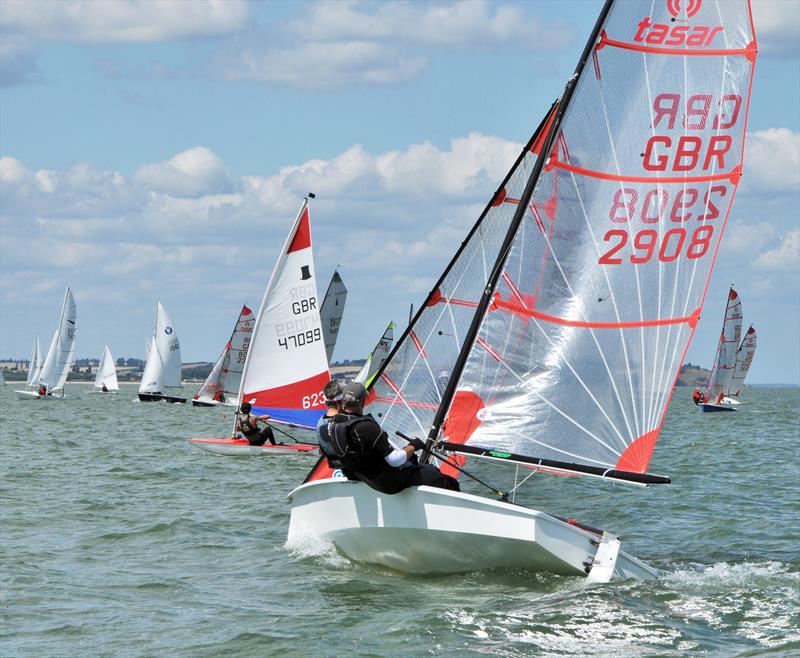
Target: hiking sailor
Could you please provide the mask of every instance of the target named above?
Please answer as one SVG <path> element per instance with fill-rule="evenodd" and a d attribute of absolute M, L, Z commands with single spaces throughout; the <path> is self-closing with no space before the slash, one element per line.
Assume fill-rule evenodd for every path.
<path fill-rule="evenodd" d="M 272 429 L 268 424 L 259 431 L 258 422 L 265 422 L 270 419 L 269 415 L 254 416 L 250 412 L 252 408 L 250 402 L 243 402 L 237 415 L 236 430 L 242 433 L 248 441 L 250 445 L 262 446 L 268 439 L 272 445 L 276 445 L 276 443 Z"/>
<path fill-rule="evenodd" d="M 343 386 L 339 380 L 333 379 L 323 388 L 323 394 L 326 407 L 326 412 L 318 421 L 316 427 L 316 437 L 321 451 L 326 458 L 330 467 L 334 469 L 341 468 L 341 464 L 338 458 L 332 450 L 329 435 L 329 424 L 340 412 L 340 405 L 342 398 Z"/>
<path fill-rule="evenodd" d="M 374 489 L 387 494 L 395 494 L 410 486 L 425 485 L 459 491 L 458 481 L 442 473 L 432 464 L 418 465 L 414 456 L 416 450 L 424 449 L 425 443 L 419 439 L 414 439 L 402 449 L 394 448 L 389 441 L 387 435 L 370 414 L 364 415 L 364 406 L 367 396 L 366 388 L 358 382 L 347 382 L 342 393 L 342 413 L 330 422 L 328 427 L 332 450 L 341 462 L 343 471 L 348 478 L 361 480 Z"/>

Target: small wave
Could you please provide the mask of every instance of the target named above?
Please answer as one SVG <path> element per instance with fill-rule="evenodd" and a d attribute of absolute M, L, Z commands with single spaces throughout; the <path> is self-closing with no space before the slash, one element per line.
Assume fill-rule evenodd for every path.
<path fill-rule="evenodd" d="M 711 565 L 698 565 L 688 568 L 681 568 L 671 572 L 662 572 L 661 576 L 664 581 L 695 586 L 709 587 L 718 586 L 726 587 L 735 586 L 751 587 L 760 581 L 772 581 L 776 579 L 796 581 L 800 580 L 800 572 L 792 571 L 789 565 L 774 561 L 767 562 L 731 564 L 726 562 L 722 562 Z"/>
<path fill-rule="evenodd" d="M 350 562 L 345 557 L 338 553 L 334 543 L 329 539 L 318 535 L 309 530 L 295 527 L 292 531 L 284 546 L 293 555 L 301 559 L 314 558 L 321 559 L 326 566 L 337 567 L 347 566 Z"/>

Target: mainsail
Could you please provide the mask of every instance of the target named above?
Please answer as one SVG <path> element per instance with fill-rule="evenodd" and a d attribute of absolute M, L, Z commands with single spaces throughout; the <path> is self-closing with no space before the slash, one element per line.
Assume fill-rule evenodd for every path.
<path fill-rule="evenodd" d="M 643 481 L 665 481 L 646 473 L 674 385 L 701 311 L 716 254 L 741 175 L 745 130 L 757 46 L 747 2 L 677 2 L 673 0 L 608 1 L 578 66 L 555 109 L 532 138 L 397 345 L 372 387 L 370 410 L 388 433 L 426 434 L 452 451 L 506 458 L 518 456 L 563 470 Z M 443 388 L 441 372 L 449 373 Z"/>
<path fill-rule="evenodd" d="M 737 356 L 737 347 L 741 341 L 742 323 L 742 305 L 738 294 L 731 286 L 729 293 L 725 311 L 722 330 L 705 397 L 706 401 L 710 403 L 717 403 L 730 393 Z"/>
<path fill-rule="evenodd" d="M 27 386 L 32 386 L 36 385 L 41 371 L 41 367 L 43 364 L 41 360 L 41 349 L 38 334 L 34 340 L 34 341 L 26 383 Z"/>
<path fill-rule="evenodd" d="M 66 381 L 69 371 L 74 363 L 74 346 L 77 316 L 76 305 L 71 290 L 67 287 L 65 294 L 58 326 L 54 334 L 48 351 L 38 376 L 37 383 L 45 385 L 49 392 L 62 390 Z"/>
<path fill-rule="evenodd" d="M 737 352 L 735 365 L 728 394 L 736 396 L 740 395 L 741 389 L 752 362 L 756 349 L 757 342 L 755 328 L 751 325 L 745 335 Z"/>
<path fill-rule="evenodd" d="M 327 358 L 330 364 L 335 347 L 344 311 L 347 294 L 347 290 L 338 272 L 334 271 L 320 309 L 320 316 Z"/>
<path fill-rule="evenodd" d="M 154 332 L 149 344 L 147 360 L 139 389 L 139 393 L 161 393 L 166 388 L 179 388 L 181 384 L 181 355 L 179 341 L 168 314 L 159 300 L 157 304 Z"/>
<path fill-rule="evenodd" d="M 324 408 L 323 386 L 329 381 L 328 364 L 320 319 L 315 277 L 308 204 L 306 198 L 297 216 L 277 261 L 257 315 L 242 377 L 242 401 L 250 401 L 256 413 L 269 414 L 274 421 L 288 423 L 307 428 L 314 427 Z"/>
<path fill-rule="evenodd" d="M 210 401 L 218 399 L 220 391 L 226 400 L 234 400 L 238 398 L 243 369 L 255 321 L 251 309 L 243 305 L 232 334 L 224 349 L 220 354 L 210 373 L 194 398 L 203 401 Z"/>
<path fill-rule="evenodd" d="M 354 379 L 354 381 L 370 386 L 375 376 L 387 359 L 391 351 L 394 341 L 393 336 L 394 322 L 390 322 L 379 341 Z"/>
<path fill-rule="evenodd" d="M 113 357 L 108 346 L 106 345 L 100 362 L 97 370 L 94 388 L 101 391 L 105 385 L 106 390 L 111 391 L 115 391 L 119 390 L 115 364 Z"/>

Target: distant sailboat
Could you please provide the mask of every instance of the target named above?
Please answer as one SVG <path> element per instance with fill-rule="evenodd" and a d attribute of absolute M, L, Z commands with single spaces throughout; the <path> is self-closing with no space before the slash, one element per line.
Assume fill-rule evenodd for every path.
<path fill-rule="evenodd" d="M 327 358 L 330 365 L 337 340 L 347 296 L 347 290 L 338 272 L 334 271 L 320 309 L 320 317 Z"/>
<path fill-rule="evenodd" d="M 756 331 L 753 325 L 750 325 L 737 351 L 737 355 L 729 393 L 729 396 L 738 397 L 741 393 L 744 381 L 752 363 L 756 349 L 757 343 Z M 729 403 L 741 403 L 727 396 L 726 399 Z"/>
<path fill-rule="evenodd" d="M 307 198 L 296 217 L 269 281 L 257 316 L 242 375 L 240 400 L 249 402 L 255 415 L 270 415 L 271 422 L 312 430 L 324 412 L 323 388 L 330 378 L 317 298 L 308 203 Z M 232 455 L 271 454 L 277 452 L 309 452 L 318 450 L 316 444 L 304 444 L 251 446 L 246 439 L 235 438 L 235 420 L 231 438 L 192 438 L 191 443 L 208 451 Z"/>
<path fill-rule="evenodd" d="M 185 403 L 187 399 L 168 395 L 163 391 L 170 388 L 181 388 L 181 356 L 179 340 L 169 317 L 160 301 L 157 301 L 156 318 L 154 332 L 149 342 L 148 354 L 138 395 L 140 401 L 146 402 L 163 400 L 172 403 Z"/>
<path fill-rule="evenodd" d="M 92 392 L 98 393 L 115 392 L 119 391 L 119 387 L 117 377 L 115 363 L 112 355 L 108 346 L 106 345 L 98 367 L 94 384 L 94 389 Z"/>
<path fill-rule="evenodd" d="M 4 375 L 2 370 L 0 370 L 0 385 L 4 386 L 6 383 Z"/>
<path fill-rule="evenodd" d="M 245 305 L 242 309 L 230 338 L 214 365 L 211 372 L 193 399 L 193 406 L 215 406 L 219 404 L 225 404 L 231 406 L 238 406 L 238 397 L 244 365 L 252 334 L 255 321 L 252 311 Z"/>
<path fill-rule="evenodd" d="M 390 322 L 379 341 L 354 379 L 354 381 L 364 384 L 367 388 L 370 386 L 375 376 L 382 367 L 391 352 L 393 344 L 393 330 L 395 326 L 394 322 Z"/>
<path fill-rule="evenodd" d="M 727 301 L 724 318 L 715 358 L 704 395 L 705 402 L 698 404 L 702 412 L 734 411 L 733 406 L 727 399 L 731 389 L 737 357 L 737 348 L 740 343 L 742 335 L 742 307 L 741 298 L 731 285 Z"/>
<path fill-rule="evenodd" d="M 41 365 L 34 370 L 33 356 L 31 367 L 29 371 L 29 384 L 39 388 L 35 390 L 15 391 L 17 398 L 22 400 L 39 399 L 62 399 L 70 397 L 64 394 L 64 387 L 69 371 L 74 364 L 74 348 L 77 314 L 74 298 L 68 286 L 65 294 L 58 326 L 53 336 L 48 352 Z M 41 355 L 37 338 L 34 344 L 34 357 Z M 35 378 L 31 381 L 31 372 Z"/>

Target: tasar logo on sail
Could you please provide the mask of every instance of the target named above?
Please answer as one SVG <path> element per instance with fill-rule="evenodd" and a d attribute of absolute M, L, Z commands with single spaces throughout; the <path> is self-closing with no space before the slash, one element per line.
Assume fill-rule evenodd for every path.
<path fill-rule="evenodd" d="M 652 22 L 652 18 L 648 16 L 638 23 L 637 31 L 633 39 L 636 42 L 659 46 L 709 47 L 718 35 L 725 30 L 722 25 L 711 26 L 703 25 L 697 25 L 691 26 L 685 23 L 674 25 Z M 702 0 L 689 0 L 684 3 L 680 0 L 667 0 L 667 8 L 673 17 L 671 21 L 684 21 L 695 16 L 702 6 Z M 684 17 L 682 7 L 686 4 Z"/>

